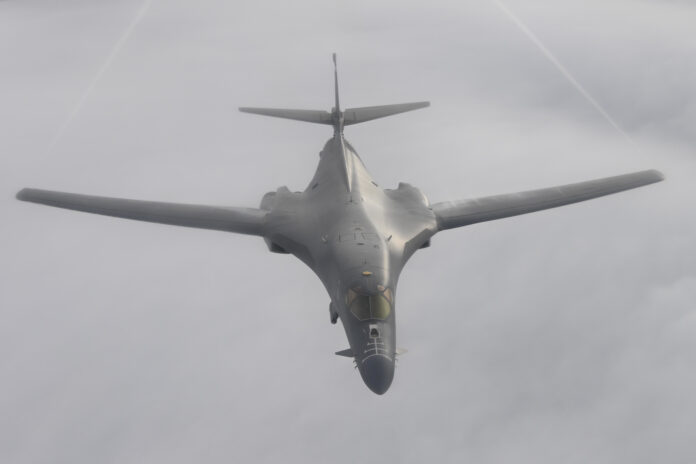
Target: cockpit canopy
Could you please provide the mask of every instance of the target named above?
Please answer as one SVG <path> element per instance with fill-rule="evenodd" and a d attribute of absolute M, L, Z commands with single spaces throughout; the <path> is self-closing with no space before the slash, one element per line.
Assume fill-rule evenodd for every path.
<path fill-rule="evenodd" d="M 371 294 L 362 293 L 360 288 L 349 289 L 346 298 L 346 302 L 351 313 L 360 321 L 374 319 L 383 320 L 387 319 L 390 313 L 393 302 L 393 295 L 390 289 L 379 286 L 378 289 L 381 293 Z"/>

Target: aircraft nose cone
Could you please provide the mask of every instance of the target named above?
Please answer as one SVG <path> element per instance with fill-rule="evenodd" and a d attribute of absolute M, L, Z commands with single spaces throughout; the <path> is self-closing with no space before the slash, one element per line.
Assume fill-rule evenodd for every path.
<path fill-rule="evenodd" d="M 382 355 L 374 355 L 367 358 L 360 363 L 360 372 L 364 382 L 370 390 L 379 395 L 384 394 L 389 388 L 392 382 L 394 374 L 394 361 Z"/>

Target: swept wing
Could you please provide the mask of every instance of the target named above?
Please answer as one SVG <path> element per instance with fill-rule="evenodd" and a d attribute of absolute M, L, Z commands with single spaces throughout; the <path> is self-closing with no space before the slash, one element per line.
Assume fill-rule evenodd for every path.
<path fill-rule="evenodd" d="M 45 190 L 26 188 L 17 193 L 17 199 L 56 207 L 110 216 L 157 223 L 240 233 L 254 235 L 261 235 L 266 212 L 260 209 L 184 204 L 136 200 L 85 195 Z"/>
<path fill-rule="evenodd" d="M 638 172 L 549 188 L 456 201 L 436 203 L 430 206 L 437 219 L 438 229 L 443 230 L 529 213 L 579 202 L 662 181 L 665 177 L 657 170 L 647 170 Z"/>

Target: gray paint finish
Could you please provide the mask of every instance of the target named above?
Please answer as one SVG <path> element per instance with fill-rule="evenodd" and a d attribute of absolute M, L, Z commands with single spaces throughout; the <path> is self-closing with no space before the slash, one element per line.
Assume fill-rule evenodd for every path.
<path fill-rule="evenodd" d="M 321 280 L 329 295 L 331 322 L 342 321 L 350 348 L 337 353 L 343 356 L 352 356 L 366 385 L 377 394 L 384 394 L 392 383 L 397 353 L 395 321 L 396 292 L 401 271 L 415 251 L 428 246 L 433 235 L 442 230 L 518 215 L 574 203 L 661 181 L 664 177 L 658 171 L 650 170 L 545 189 L 430 205 L 425 195 L 419 189 L 402 182 L 396 189 L 382 189 L 372 178 L 355 150 L 343 136 L 343 126 L 425 107 L 426 102 L 371 107 L 342 111 L 339 106 L 338 82 L 336 77 L 336 105 L 331 113 L 321 111 L 253 108 L 239 108 L 245 112 L 311 122 L 332 123 L 335 135 L 325 143 L 315 175 L 304 192 L 292 192 L 285 186 L 264 195 L 259 209 L 186 205 L 108 198 L 25 188 L 16 195 L 20 200 L 104 215 L 168 224 L 227 231 L 262 236 L 272 252 L 292 254 L 309 266 Z"/>

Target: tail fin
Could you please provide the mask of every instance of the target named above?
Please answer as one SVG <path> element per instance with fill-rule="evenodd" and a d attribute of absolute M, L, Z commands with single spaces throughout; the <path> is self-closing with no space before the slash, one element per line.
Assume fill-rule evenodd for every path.
<path fill-rule="evenodd" d="M 336 57 L 336 53 L 332 53 L 332 57 L 334 65 L 334 71 L 335 93 L 335 106 L 334 111 L 338 114 L 340 114 L 339 90 L 338 85 L 337 62 Z"/>
<path fill-rule="evenodd" d="M 316 110 L 240 107 L 239 111 L 255 114 L 334 126 L 335 133 L 342 133 L 344 125 L 351 125 L 397 114 L 430 106 L 430 102 L 418 102 L 378 106 L 354 108 L 349 108 L 344 111 L 340 109 L 336 56 L 334 52 L 332 56 L 334 65 L 335 105 L 332 112 Z"/>

